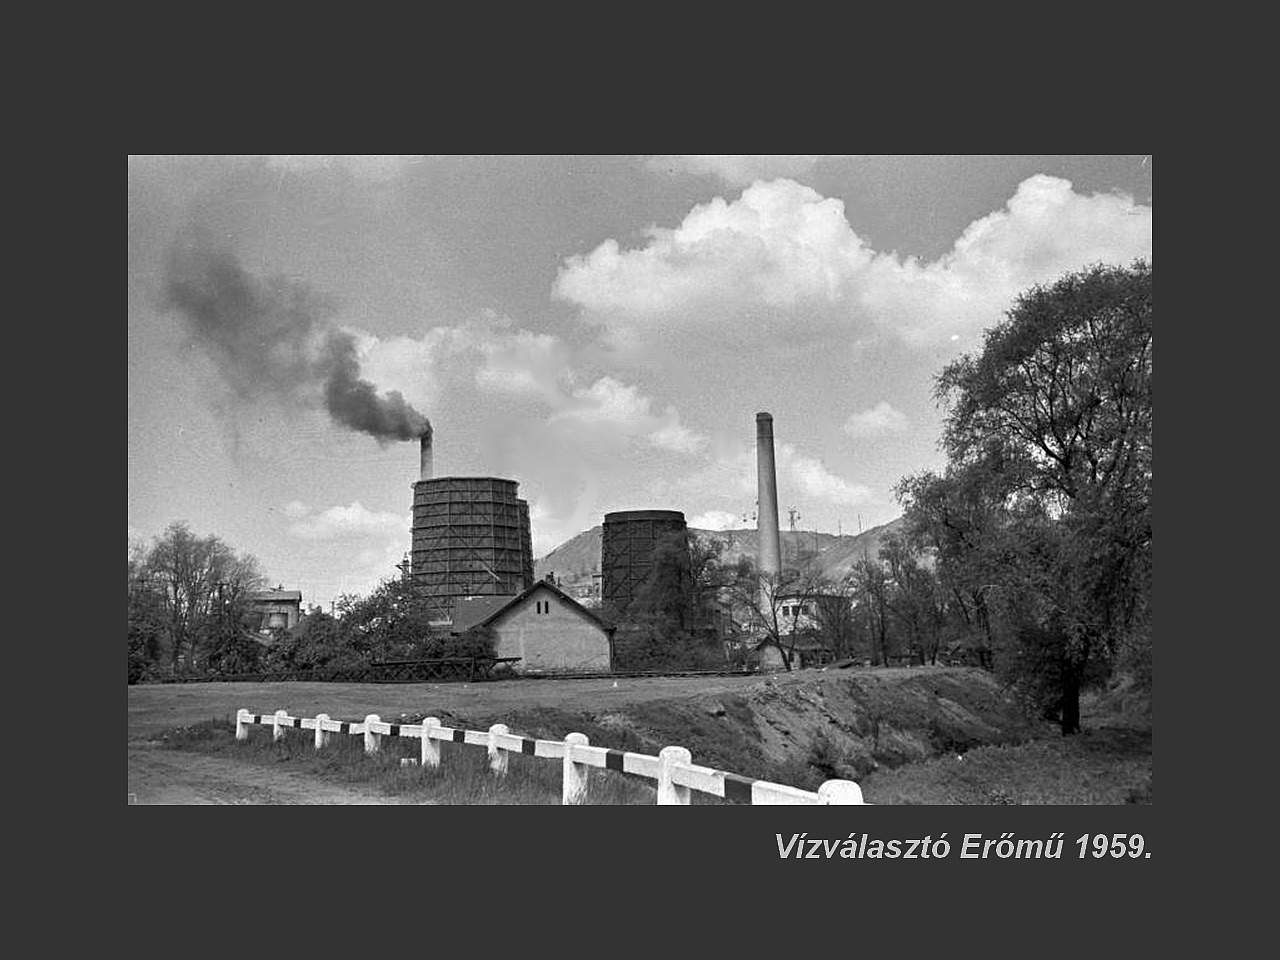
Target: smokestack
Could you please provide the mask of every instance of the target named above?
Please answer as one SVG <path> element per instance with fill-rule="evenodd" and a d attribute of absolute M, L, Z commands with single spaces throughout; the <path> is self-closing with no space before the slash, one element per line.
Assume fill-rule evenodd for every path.
<path fill-rule="evenodd" d="M 771 413 L 761 412 L 756 414 L 757 430 L 758 505 L 759 571 L 762 575 L 779 576 L 781 572 L 781 560 L 773 434 L 773 419 Z"/>
<path fill-rule="evenodd" d="M 421 451 L 420 456 L 420 480 L 428 480 L 433 478 L 433 432 L 429 422 L 427 422 L 423 431 L 420 436 Z"/>

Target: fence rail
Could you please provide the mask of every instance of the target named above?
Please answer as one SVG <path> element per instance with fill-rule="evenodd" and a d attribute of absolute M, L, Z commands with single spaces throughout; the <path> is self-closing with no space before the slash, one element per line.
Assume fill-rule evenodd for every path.
<path fill-rule="evenodd" d="M 286 728 L 314 730 L 314 749 L 321 750 L 335 733 L 363 737 L 366 754 L 378 753 L 383 735 L 420 739 L 422 767 L 439 767 L 441 762 L 440 742 L 448 742 L 484 746 L 488 752 L 490 769 L 497 777 L 506 775 L 510 753 L 563 761 L 562 804 L 575 805 L 586 801 L 587 779 L 590 768 L 604 769 L 656 780 L 658 805 L 688 805 L 693 790 L 725 799 L 759 805 L 856 805 L 865 803 L 858 783 L 845 780 L 828 780 L 815 792 L 739 775 L 692 763 L 690 751 L 680 746 L 666 746 L 655 756 L 590 745 L 586 734 L 570 733 L 561 741 L 536 739 L 513 734 L 505 724 L 494 724 L 486 732 L 443 726 L 437 717 L 426 717 L 420 725 L 383 722 L 377 714 L 369 714 L 364 721 L 335 720 L 322 713 L 313 718 L 292 717 L 283 709 L 271 714 L 255 714 L 241 707 L 236 716 L 236 740 L 247 740 L 250 725 L 271 726 L 274 741 L 284 738 Z"/>

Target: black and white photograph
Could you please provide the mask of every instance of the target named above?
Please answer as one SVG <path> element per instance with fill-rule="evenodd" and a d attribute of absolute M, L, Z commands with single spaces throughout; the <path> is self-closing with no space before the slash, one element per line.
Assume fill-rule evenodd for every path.
<path fill-rule="evenodd" d="M 1152 804 L 1152 157 L 1148 155 L 135 155 L 128 158 L 128 805 L 490 805 L 1095 806 Z M 878 840 L 849 834 L 856 856 L 890 856 Z"/>

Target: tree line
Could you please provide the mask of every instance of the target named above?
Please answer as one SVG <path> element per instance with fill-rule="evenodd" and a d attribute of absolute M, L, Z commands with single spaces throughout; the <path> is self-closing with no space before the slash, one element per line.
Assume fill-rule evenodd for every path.
<path fill-rule="evenodd" d="M 291 629 L 280 628 L 261 634 L 261 614 L 254 609 L 253 596 L 267 584 L 255 557 L 234 550 L 215 535 L 197 536 L 185 522 L 174 522 L 148 545 L 129 544 L 128 646 L 130 683 L 174 677 L 251 674 L 284 675 L 305 671 L 342 671 L 390 660 L 491 654 L 492 636 L 476 629 L 458 637 L 441 637 L 429 624 L 438 614 L 401 576 L 386 580 L 366 596 L 344 595 L 335 601 L 333 614 L 313 605 Z"/>
<path fill-rule="evenodd" d="M 903 477 L 894 490 L 904 512 L 900 531 L 884 539 L 877 556 L 863 556 L 841 577 L 821 576 L 813 556 L 797 555 L 775 576 L 761 576 L 748 559 L 724 566 L 713 544 L 692 546 L 692 564 L 678 545 L 661 548 L 660 566 L 628 610 L 613 612 L 629 629 L 625 653 L 632 663 L 663 666 L 716 659 L 715 648 L 703 641 L 719 609 L 750 635 L 756 651 L 772 645 L 788 670 L 817 653 L 820 659 L 861 657 L 882 665 L 905 656 L 922 664 L 960 660 L 994 671 L 1034 710 L 1057 721 L 1066 735 L 1080 730 L 1080 695 L 1087 687 L 1121 674 L 1140 689 L 1150 692 L 1152 649 L 1152 266 L 1140 260 L 1129 267 L 1094 266 L 1022 293 L 1002 322 L 986 331 L 981 351 L 948 363 L 935 379 L 935 397 L 945 412 L 942 444 L 946 468 Z"/>

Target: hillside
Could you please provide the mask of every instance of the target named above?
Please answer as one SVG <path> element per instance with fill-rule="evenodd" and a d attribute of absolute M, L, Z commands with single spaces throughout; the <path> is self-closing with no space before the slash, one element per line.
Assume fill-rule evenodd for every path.
<path fill-rule="evenodd" d="M 904 520 L 900 518 L 856 535 L 837 535 L 807 531 L 781 531 L 784 562 L 795 558 L 800 551 L 809 552 L 816 550 L 817 563 L 823 575 L 834 580 L 842 579 L 863 555 L 877 557 L 886 536 L 901 529 Z M 535 562 L 535 575 L 539 580 L 549 572 L 568 582 L 585 579 L 600 571 L 602 526 L 598 525 L 563 543 Z M 740 529 L 713 531 L 691 528 L 691 533 L 703 541 L 714 541 L 723 544 L 722 563 L 733 564 L 745 556 L 754 560 L 758 555 L 758 530 Z"/>

